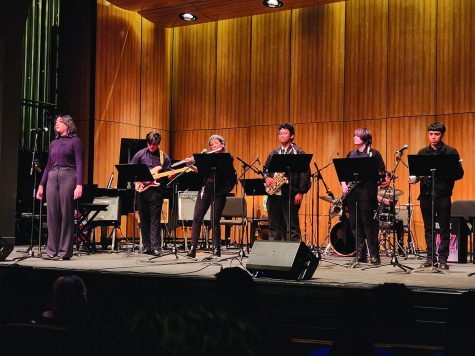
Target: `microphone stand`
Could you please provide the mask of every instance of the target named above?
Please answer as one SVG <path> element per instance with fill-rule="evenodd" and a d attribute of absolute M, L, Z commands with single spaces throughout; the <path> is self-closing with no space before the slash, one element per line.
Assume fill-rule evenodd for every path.
<path fill-rule="evenodd" d="M 31 226 L 30 235 L 30 245 L 24 253 L 27 255 L 21 257 L 16 260 L 20 261 L 31 257 L 35 257 L 33 242 L 34 234 L 35 218 L 36 192 L 37 177 L 38 161 L 36 160 L 36 156 L 37 152 L 39 131 L 35 130 L 34 133 L 34 141 L 32 154 L 32 158 L 30 168 L 30 176 L 33 176 L 32 204 Z M 38 241 L 39 249 L 37 257 L 42 257 L 41 248 L 41 244 L 42 222 L 40 218 L 40 225 L 38 229 Z M 40 216 L 41 218 L 41 212 L 43 200 L 42 198 L 40 201 Z"/>
<path fill-rule="evenodd" d="M 250 165 L 238 157 L 236 157 L 242 164 L 243 171 L 236 181 L 238 181 L 243 177 L 245 183 L 245 176 L 247 171 L 250 170 L 257 174 L 263 175 L 263 172 L 253 166 L 258 161 L 257 157 Z M 241 262 L 243 258 L 246 257 L 243 247 L 244 229 L 242 229 L 241 234 L 240 248 L 239 255 Z M 252 197 L 252 220 L 251 224 L 255 223 L 254 222 L 254 194 Z M 241 194 L 244 200 L 245 194 L 244 187 L 245 186 L 241 185 Z M 244 221 L 244 204 L 242 204 L 242 218 Z M 247 253 L 249 253 L 249 240 L 248 238 L 247 249 Z"/>
<path fill-rule="evenodd" d="M 316 169 L 315 173 L 311 175 L 311 178 L 317 180 L 316 184 L 317 188 L 316 198 L 315 198 L 317 209 L 317 226 L 316 230 L 317 238 L 317 245 L 315 249 L 315 255 L 319 260 L 327 262 L 331 264 L 340 266 L 345 267 L 344 265 L 322 258 L 321 255 L 319 243 L 319 229 L 320 211 L 319 204 L 320 186 L 319 182 L 322 181 L 327 195 L 331 197 L 333 201 L 337 200 L 324 180 L 321 172 L 328 167 L 333 164 L 333 160 L 326 165 L 320 169 L 314 161 L 314 165 Z M 331 218 L 329 215 L 329 226 L 330 224 Z M 328 237 L 329 239 L 329 234 Z"/>
<path fill-rule="evenodd" d="M 395 173 L 398 167 L 400 162 L 402 162 L 402 157 L 403 151 L 399 151 L 399 155 L 396 159 L 396 164 L 394 168 L 391 172 L 391 176 L 383 196 L 373 219 L 375 220 L 379 216 L 380 210 L 384 204 L 384 200 L 392 184 L 393 193 L 391 198 L 392 202 L 391 203 L 389 216 L 393 215 L 394 219 L 393 219 L 392 223 L 390 218 L 388 223 L 391 223 L 393 239 L 392 248 L 392 255 L 391 259 L 389 263 L 380 265 L 367 267 L 362 269 L 363 270 L 378 268 L 391 265 L 389 266 L 397 267 L 407 274 L 414 269 L 406 265 L 399 263 L 397 255 L 397 246 L 398 244 L 396 236 L 396 226 L 395 215 L 396 199 L 396 188 L 395 183 L 396 177 Z M 403 162 L 404 166 L 406 164 Z"/>

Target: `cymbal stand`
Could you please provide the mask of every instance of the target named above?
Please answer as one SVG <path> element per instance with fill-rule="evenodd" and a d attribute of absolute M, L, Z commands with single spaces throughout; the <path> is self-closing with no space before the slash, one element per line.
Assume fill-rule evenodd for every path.
<path fill-rule="evenodd" d="M 413 206 L 411 202 L 411 185 L 412 184 L 408 183 L 408 203 L 407 210 L 408 218 L 407 235 L 408 235 L 407 239 L 408 243 L 407 256 L 409 259 L 409 255 L 413 255 L 415 259 L 419 259 L 423 257 L 420 255 L 418 246 L 416 246 L 417 242 L 414 238 L 413 231 L 412 233 L 413 215 L 412 206 Z"/>
<path fill-rule="evenodd" d="M 319 202 L 320 190 L 320 182 L 321 180 L 325 189 L 327 196 L 331 197 L 332 200 L 335 201 L 337 200 L 324 180 L 321 172 L 332 164 L 333 164 L 333 160 L 329 163 L 320 169 L 319 168 L 315 161 L 314 165 L 316 169 L 315 173 L 311 175 L 312 179 L 316 180 L 316 184 L 317 190 L 315 200 L 317 213 L 316 211 L 317 218 L 316 231 L 316 244 L 315 249 L 317 258 L 320 258 L 320 245 L 319 241 L 320 231 L 319 227 L 320 215 L 320 206 Z M 329 223 L 331 226 L 331 218 Z M 330 234 L 328 234 L 329 239 Z"/>

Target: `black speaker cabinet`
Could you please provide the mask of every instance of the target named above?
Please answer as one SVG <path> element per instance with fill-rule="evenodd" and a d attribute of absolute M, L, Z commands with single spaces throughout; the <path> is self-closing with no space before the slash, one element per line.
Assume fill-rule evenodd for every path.
<path fill-rule="evenodd" d="M 307 279 L 311 279 L 317 267 L 319 262 L 317 258 L 306 245 L 302 242 L 270 241 L 258 241 L 254 242 L 246 268 L 259 276 L 274 278 L 298 280 Z"/>
<path fill-rule="evenodd" d="M 13 244 L 12 244 L 6 240 L 0 237 L 0 261 L 4 261 L 13 250 L 14 248 Z"/>

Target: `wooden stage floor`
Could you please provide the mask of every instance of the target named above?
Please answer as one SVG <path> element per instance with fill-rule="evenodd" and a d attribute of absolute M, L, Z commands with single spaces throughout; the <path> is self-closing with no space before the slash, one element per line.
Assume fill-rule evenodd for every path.
<path fill-rule="evenodd" d="M 177 258 L 172 254 L 154 258 L 139 253 L 129 254 L 125 252 L 114 253 L 106 252 L 100 252 L 90 255 L 83 253 L 79 256 L 75 255 L 71 260 L 67 261 L 48 260 L 36 257 L 18 261 L 14 259 L 24 256 L 25 246 L 17 246 L 13 252 L 9 255 L 6 261 L 0 262 L 0 266 L 15 266 L 30 267 L 36 269 L 50 269 L 74 271 L 95 271 L 103 273 L 120 274 L 137 274 L 179 276 L 185 276 L 205 278 L 212 278 L 222 268 L 237 266 L 245 268 L 248 258 L 240 259 L 235 249 L 224 250 L 221 258 L 206 259 L 211 254 L 203 252 L 198 252 L 196 260 L 185 257 L 184 253 L 179 253 Z M 294 283 L 319 286 L 371 288 L 381 283 L 402 283 L 411 289 L 420 290 L 434 290 L 458 293 L 475 288 L 475 276 L 469 277 L 469 273 L 475 272 L 475 264 L 468 264 L 449 263 L 451 269 L 443 273 L 432 273 L 426 270 L 415 273 L 406 273 L 398 267 L 390 265 L 390 257 L 382 257 L 382 267 L 364 270 L 370 264 L 361 264 L 356 268 L 346 268 L 345 265 L 353 261 L 352 257 L 328 256 L 323 257 L 312 279 L 304 281 L 286 281 L 263 278 L 257 278 L 258 281 Z M 399 262 L 416 270 L 425 259 L 421 258 L 399 258 Z"/>

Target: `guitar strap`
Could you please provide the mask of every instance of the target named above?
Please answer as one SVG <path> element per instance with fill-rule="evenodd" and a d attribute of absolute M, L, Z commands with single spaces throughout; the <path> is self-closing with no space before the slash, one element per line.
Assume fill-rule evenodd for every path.
<path fill-rule="evenodd" d="M 160 163 L 163 168 L 164 160 L 164 155 L 163 151 L 160 150 Z"/>

